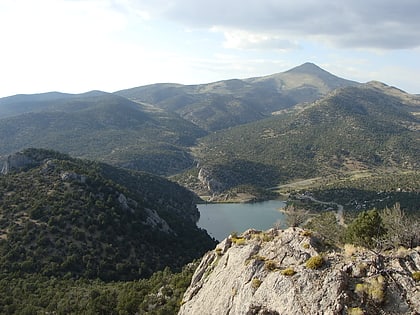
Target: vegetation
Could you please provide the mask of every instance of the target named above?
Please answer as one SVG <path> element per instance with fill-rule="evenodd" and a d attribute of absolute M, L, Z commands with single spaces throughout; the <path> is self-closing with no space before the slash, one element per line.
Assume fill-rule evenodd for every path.
<path fill-rule="evenodd" d="M 38 274 L 50 277 L 101 279 L 105 281 L 114 280 L 131 280 L 150 276 L 154 271 L 161 270 L 167 266 L 179 269 L 186 263 L 200 256 L 216 244 L 204 231 L 197 228 L 196 224 L 199 214 L 194 204 L 195 196 L 183 188 L 162 178 L 146 174 L 115 168 L 105 164 L 75 159 L 55 152 L 34 149 L 25 151 L 24 155 L 36 162 L 26 169 L 0 177 L 0 269 L 2 273 L 20 276 L 27 274 Z"/>
<path fill-rule="evenodd" d="M 105 282 L 98 280 L 76 279 L 67 279 L 43 276 L 38 274 L 20 276 L 0 274 L 0 314 L 7 314 L 122 314 L 151 314 L 155 315 L 162 314 L 177 314 L 182 297 L 190 282 L 193 272 L 197 266 L 197 263 L 187 265 L 180 273 L 172 273 L 169 268 L 156 272 L 148 279 L 120 282 Z"/>
<path fill-rule="evenodd" d="M 188 147 L 195 144 L 196 139 L 206 134 L 202 129 L 172 113 L 164 112 L 147 106 L 132 102 L 126 99 L 112 94 L 103 93 L 99 95 L 82 95 L 78 97 L 60 96 L 51 105 L 48 101 L 31 103 L 26 112 L 16 112 L 7 117 L 0 116 L 0 155 L 7 155 L 31 146 L 53 149 L 79 157 L 97 160 L 111 164 L 154 173 L 161 175 L 169 175 L 191 167 L 193 163 L 193 159 L 188 151 Z M 8 108 L 20 108 L 21 103 L 10 103 Z"/>
<path fill-rule="evenodd" d="M 287 276 L 291 276 L 297 273 L 296 272 L 292 267 L 288 267 L 290 268 L 287 268 L 281 271 L 281 274 Z"/>
<path fill-rule="evenodd" d="M 258 289 L 260 286 L 262 282 L 261 280 L 257 278 L 253 278 L 251 284 L 251 285 L 254 289 Z"/>
<path fill-rule="evenodd" d="M 264 265 L 265 269 L 269 271 L 273 271 L 277 270 L 277 263 L 273 260 L 265 260 Z"/>
<path fill-rule="evenodd" d="M 416 212 L 420 199 L 420 193 L 419 189 L 420 175 L 419 171 L 390 171 L 385 170 L 375 173 L 366 173 L 358 174 L 352 177 L 347 177 L 339 180 L 331 181 L 314 189 L 307 189 L 317 200 L 333 200 L 337 203 L 343 205 L 346 210 L 352 210 L 357 211 L 375 208 L 379 209 L 390 208 L 395 204 L 399 203 L 402 209 L 412 212 Z"/>
<path fill-rule="evenodd" d="M 371 248 L 377 247 L 379 240 L 386 232 L 382 222 L 382 218 L 377 210 L 373 209 L 374 210 L 365 211 L 361 212 L 349 225 L 345 233 L 345 240 L 350 243 L 366 247 Z"/>
<path fill-rule="evenodd" d="M 124 90 L 116 93 L 119 95 L 137 101 L 149 103 L 168 111 L 177 113 L 182 117 L 193 122 L 205 130 L 214 131 L 244 124 L 267 117 L 272 113 L 303 102 L 312 102 L 328 91 L 343 86 L 355 85 L 357 83 L 336 77 L 313 64 L 306 63 L 287 72 L 265 77 L 242 80 L 234 79 L 199 85 L 157 84 Z"/>
<path fill-rule="evenodd" d="M 385 297 L 385 290 L 386 283 L 385 278 L 381 275 L 375 277 L 370 279 L 366 282 L 362 283 L 358 283 L 355 288 L 355 293 L 362 297 L 366 297 L 374 302 L 374 303 L 379 304 L 383 302 Z"/>
<path fill-rule="evenodd" d="M 305 264 L 306 268 L 311 269 L 318 269 L 322 267 L 324 263 L 324 259 L 323 257 L 318 255 L 319 256 L 313 256 L 308 259 Z"/>
<path fill-rule="evenodd" d="M 214 180 L 224 184 L 226 190 L 242 185 L 270 188 L 294 180 L 318 177 L 339 179 L 342 175 L 351 172 L 369 170 L 383 170 L 389 168 L 400 171 L 400 179 L 407 175 L 416 182 L 412 175 L 403 172 L 411 172 L 417 169 L 420 152 L 417 143 L 419 119 L 407 111 L 402 101 L 368 87 L 353 87 L 342 89 L 307 107 L 303 110 L 279 115 L 223 131 L 218 131 L 200 139 L 199 146 L 194 152 L 200 163 L 200 167 L 206 169 Z M 392 190 L 399 187 L 392 184 Z M 396 194 L 399 199 L 405 198 Z"/>

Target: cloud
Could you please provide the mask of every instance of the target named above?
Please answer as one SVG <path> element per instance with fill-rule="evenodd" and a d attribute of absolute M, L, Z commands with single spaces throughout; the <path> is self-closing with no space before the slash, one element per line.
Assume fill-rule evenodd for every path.
<path fill-rule="evenodd" d="M 297 43 L 274 34 L 264 33 L 258 33 L 239 30 L 221 29 L 216 27 L 211 30 L 217 32 L 221 32 L 224 34 L 225 40 L 224 46 L 227 48 L 246 49 L 265 50 L 263 49 L 278 50 L 287 50 L 296 49 L 300 47 Z"/>
<path fill-rule="evenodd" d="M 261 48 L 275 48 L 288 43 L 295 43 L 299 40 L 323 41 L 333 46 L 343 48 L 400 49 L 414 48 L 420 46 L 420 20 L 417 15 L 420 10 L 420 0 L 372 0 L 368 1 L 362 0 L 345 1 L 327 0 L 282 0 L 217 0 L 207 1 L 185 0 L 162 1 L 158 0 L 150 1 L 145 0 L 139 5 L 132 1 L 132 5 L 142 8 L 156 18 L 163 18 L 172 20 L 192 28 L 216 28 L 225 34 L 227 46 L 232 45 L 232 32 L 246 32 L 252 36 L 247 40 L 243 40 L 236 42 L 238 47 L 255 49 L 259 42 Z M 255 33 L 259 36 L 266 36 L 266 40 L 255 40 Z"/>

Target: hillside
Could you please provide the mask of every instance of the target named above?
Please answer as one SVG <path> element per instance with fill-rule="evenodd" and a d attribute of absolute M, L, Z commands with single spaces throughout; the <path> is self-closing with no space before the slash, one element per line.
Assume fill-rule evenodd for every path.
<path fill-rule="evenodd" d="M 135 103 L 119 96 L 102 92 L 93 92 L 76 96 L 57 93 L 49 93 L 45 95 L 30 95 L 10 97 L 0 100 L 0 158 L 28 147 L 38 147 L 56 150 L 78 157 L 93 159 L 117 165 L 164 175 L 175 173 L 191 166 L 193 161 L 187 147 L 193 145 L 196 139 L 206 134 L 202 129 L 174 114 L 151 107 Z"/>
<path fill-rule="evenodd" d="M 208 252 L 203 258 L 192 279 L 191 284 L 184 295 L 179 315 L 244 314 L 335 314 L 365 315 L 388 314 L 418 314 L 420 310 L 420 293 L 418 289 L 420 278 L 420 255 L 419 248 L 394 250 L 380 253 L 352 245 L 326 250 L 324 243 L 309 231 L 298 228 L 290 228 L 286 230 L 273 229 L 266 231 L 249 230 L 237 237 L 231 236 L 219 244 L 214 251 Z"/>
<path fill-rule="evenodd" d="M 196 226 L 199 214 L 195 206 L 195 195 L 176 184 L 152 175 L 116 168 L 106 164 L 77 159 L 52 151 L 30 149 L 9 157 L 0 178 L 0 270 L 3 275 L 10 274 L 23 275 L 28 274 L 72 278 L 100 278 L 104 280 L 127 280 L 150 276 L 152 272 L 167 267 L 178 268 L 198 257 L 215 245 L 207 233 Z"/>
<path fill-rule="evenodd" d="M 115 93 L 129 99 L 152 104 L 160 108 L 177 113 L 185 119 L 190 121 L 208 131 L 214 131 L 262 119 L 277 111 L 291 107 L 302 102 L 311 102 L 323 96 L 335 88 L 347 86 L 354 86 L 358 83 L 337 77 L 311 63 L 306 63 L 288 71 L 268 76 L 241 80 L 237 79 L 227 80 L 207 84 L 195 85 L 165 84 L 157 84 L 123 90 Z"/>
<path fill-rule="evenodd" d="M 342 174 L 347 172 L 389 168 L 409 170 L 419 170 L 420 146 L 419 142 L 420 122 L 418 117 L 407 110 L 407 105 L 400 97 L 389 95 L 368 84 L 363 86 L 338 89 L 325 97 L 301 109 L 249 124 L 214 133 L 201 139 L 199 145 L 194 152 L 200 164 L 198 180 L 194 182 L 190 174 L 179 180 L 198 191 L 202 187 L 209 193 L 219 192 L 243 184 L 269 187 L 299 179 Z M 419 109 L 418 104 L 410 103 L 412 108 Z"/>

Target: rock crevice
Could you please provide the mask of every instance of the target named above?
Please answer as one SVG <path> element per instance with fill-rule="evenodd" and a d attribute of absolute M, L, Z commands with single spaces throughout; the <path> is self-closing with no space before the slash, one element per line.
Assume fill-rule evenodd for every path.
<path fill-rule="evenodd" d="M 194 314 L 321 314 L 348 314 L 359 311 L 359 314 L 399 314 L 417 314 L 420 310 L 420 283 L 414 279 L 413 273 L 420 271 L 420 248 L 407 250 L 403 252 L 392 252 L 379 255 L 362 248 L 357 248 L 351 253 L 341 250 L 327 252 L 322 248 L 317 248 L 312 244 L 319 244 L 311 234 L 299 228 L 290 228 L 286 230 L 272 229 L 264 232 L 249 230 L 240 236 L 231 236 L 219 244 L 215 249 L 204 256 L 193 277 L 192 283 L 185 293 L 179 315 Z"/>

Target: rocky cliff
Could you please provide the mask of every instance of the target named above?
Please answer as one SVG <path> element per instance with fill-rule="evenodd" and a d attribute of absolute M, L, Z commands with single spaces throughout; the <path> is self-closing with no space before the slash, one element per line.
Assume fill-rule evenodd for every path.
<path fill-rule="evenodd" d="M 271 229 L 265 232 L 249 230 L 240 236 L 231 236 L 219 244 L 215 249 L 204 256 L 192 279 L 191 284 L 184 296 L 179 315 L 193 314 L 372 314 L 420 314 L 420 248 L 412 249 L 402 249 L 381 254 L 352 246 L 346 246 L 341 249 L 327 250 L 324 245 L 308 232 L 298 228 L 290 228 L 286 230 Z"/>
<path fill-rule="evenodd" d="M 23 153 L 19 152 L 12 155 L 9 155 L 6 160 L 3 164 L 0 173 L 4 175 L 9 173 L 13 170 L 18 170 L 27 166 L 35 163 L 35 161 L 31 158 L 27 156 Z"/>

